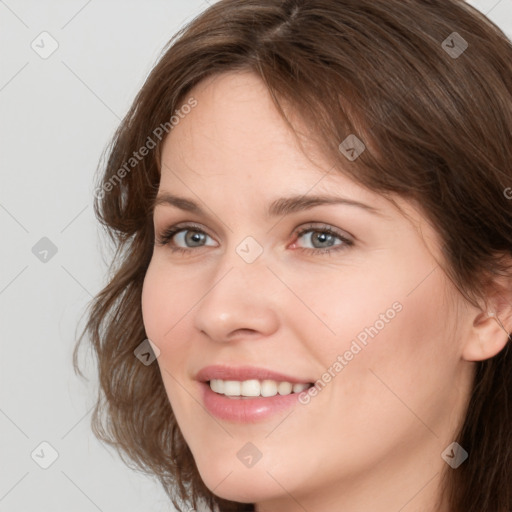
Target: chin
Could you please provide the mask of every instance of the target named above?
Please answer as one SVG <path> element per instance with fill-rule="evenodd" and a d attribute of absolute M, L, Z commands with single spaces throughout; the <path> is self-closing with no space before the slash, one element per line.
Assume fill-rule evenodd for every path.
<path fill-rule="evenodd" d="M 199 467 L 199 471 L 202 479 L 208 489 L 214 494 L 223 499 L 243 503 L 252 503 L 265 501 L 274 499 L 283 493 L 282 489 L 270 475 L 262 467 L 257 470 L 253 468 L 246 469 L 227 464 L 222 466 L 210 467 L 206 469 Z"/>
<path fill-rule="evenodd" d="M 276 494 L 272 493 L 270 487 L 272 483 L 268 481 L 262 485 L 258 485 L 258 482 L 254 482 L 248 481 L 242 484 L 237 484 L 232 482 L 228 482 L 232 475 L 219 486 L 215 488 L 218 482 L 212 486 L 216 489 L 214 489 L 207 486 L 216 496 L 226 500 L 242 503 L 255 503 L 262 502 L 274 499 L 277 497 L 277 488 L 276 490 Z"/>

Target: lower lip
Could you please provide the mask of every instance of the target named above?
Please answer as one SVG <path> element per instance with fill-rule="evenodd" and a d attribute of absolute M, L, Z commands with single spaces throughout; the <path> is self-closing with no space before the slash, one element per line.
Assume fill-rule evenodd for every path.
<path fill-rule="evenodd" d="M 288 395 L 277 395 L 270 397 L 256 397 L 230 398 L 225 395 L 217 393 L 211 390 L 210 385 L 206 382 L 201 382 L 203 403 L 209 412 L 219 419 L 241 423 L 251 423 L 263 420 L 298 403 L 298 398 L 301 393 L 292 393 Z"/>

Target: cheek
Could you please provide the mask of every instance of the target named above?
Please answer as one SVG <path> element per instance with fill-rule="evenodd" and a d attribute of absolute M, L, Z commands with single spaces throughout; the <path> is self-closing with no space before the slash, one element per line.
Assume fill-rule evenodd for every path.
<path fill-rule="evenodd" d="M 190 408 L 190 400 L 188 394 L 184 394 L 180 384 L 184 379 L 183 370 L 188 365 L 190 344 L 187 340 L 191 338 L 187 333 L 187 322 L 191 319 L 186 315 L 195 302 L 193 293 L 187 292 L 187 286 L 176 284 L 176 280 L 169 271 L 164 272 L 159 265 L 152 262 L 149 267 L 144 280 L 141 299 L 143 321 L 147 337 L 159 348 L 160 354 L 157 360 L 167 396 L 178 422 L 182 423 L 190 414 L 185 412 Z"/>
<path fill-rule="evenodd" d="M 382 306 L 379 310 L 379 302 L 372 301 L 372 314 L 361 327 L 354 324 L 349 343 L 358 344 L 361 349 L 346 366 L 344 384 L 349 386 L 344 391 L 356 408 L 358 403 L 374 404 L 374 414 L 390 420 L 389 426 L 401 424 L 405 427 L 414 418 L 409 411 L 414 411 L 429 425 L 435 424 L 439 412 L 447 409 L 452 397 L 449 390 L 454 379 L 457 366 L 456 346 L 458 341 L 452 337 L 449 312 L 442 300 L 442 281 L 434 279 L 409 295 L 388 297 L 391 305 L 394 299 L 399 308 L 392 311 Z"/>
<path fill-rule="evenodd" d="M 161 333 L 164 328 L 163 322 L 165 317 L 164 312 L 165 306 L 165 302 L 161 300 L 163 290 L 159 278 L 159 272 L 156 271 L 155 266 L 151 263 L 147 271 L 144 279 L 141 298 L 141 302 L 143 321 L 146 333 L 149 339 L 156 342 L 156 340 L 161 338 Z"/>
<path fill-rule="evenodd" d="M 456 365 L 456 340 L 451 338 L 450 313 L 443 298 L 445 282 L 439 273 L 434 273 L 420 286 L 415 288 L 415 280 L 409 277 L 419 271 L 415 269 L 401 273 L 395 264 L 394 271 L 347 275 L 320 291 L 309 288 L 302 291 L 304 299 L 325 325 L 306 311 L 297 329 L 301 330 L 301 338 L 307 342 L 310 355 L 319 362 L 324 373 L 318 377 L 325 385 L 318 394 L 320 401 L 327 400 L 329 395 L 322 389 L 330 389 L 337 403 L 351 404 L 351 411 L 363 410 L 362 404 L 374 404 L 376 412 L 381 404 L 396 405 L 405 409 L 395 394 L 407 403 L 416 404 L 420 408 L 431 402 L 433 394 L 446 395 L 442 389 L 453 379 Z"/>
<path fill-rule="evenodd" d="M 340 273 L 335 279 L 318 278 L 318 282 L 328 283 L 328 286 L 318 286 L 306 285 L 296 278 L 292 285 L 308 308 L 295 300 L 296 305 L 288 310 L 289 318 L 287 322 L 291 325 L 296 324 L 299 331 L 298 339 L 306 340 L 312 353 L 327 367 L 336 360 L 337 356 L 347 353 L 348 360 L 364 359 L 365 351 L 373 341 L 385 337 L 391 326 L 399 322 L 404 310 L 396 284 L 392 279 L 387 281 L 381 275 L 375 276 L 353 272 Z"/>
<path fill-rule="evenodd" d="M 189 345 L 187 342 L 186 327 L 190 322 L 191 309 L 197 300 L 196 294 L 190 286 L 186 286 L 178 281 L 172 272 L 166 271 L 159 265 L 152 262 L 149 267 L 144 280 L 141 299 L 143 321 L 146 333 L 149 339 L 157 345 L 162 353 L 158 359 L 160 364 L 164 363 L 166 367 L 171 364 L 176 365 L 184 358 L 184 350 Z"/>

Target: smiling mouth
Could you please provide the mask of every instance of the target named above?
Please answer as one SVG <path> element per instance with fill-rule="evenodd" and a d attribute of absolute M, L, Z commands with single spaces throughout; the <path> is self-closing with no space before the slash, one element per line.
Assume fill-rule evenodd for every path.
<path fill-rule="evenodd" d="M 241 399 L 259 397 L 272 397 L 278 395 L 288 395 L 301 392 L 313 386 L 313 383 L 293 383 L 285 381 L 279 381 L 267 379 L 263 380 L 252 379 L 243 381 L 216 379 L 212 379 L 206 382 L 212 391 L 218 394 L 223 395 L 229 398 L 237 398 Z"/>

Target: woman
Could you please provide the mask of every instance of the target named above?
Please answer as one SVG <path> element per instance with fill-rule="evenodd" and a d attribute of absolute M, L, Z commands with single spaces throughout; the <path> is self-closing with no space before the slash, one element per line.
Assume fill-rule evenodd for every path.
<path fill-rule="evenodd" d="M 509 334 L 511 329 L 512 175 L 512 45 L 496 25 L 461 0 L 219 0 L 176 35 L 147 80 L 112 141 L 94 207 L 117 247 L 109 283 L 93 301 L 86 328 L 97 355 L 101 388 L 93 420 L 94 433 L 147 472 L 157 476 L 179 511 L 201 506 L 222 511 L 381 511 L 504 512 L 512 509 L 512 359 Z"/>

